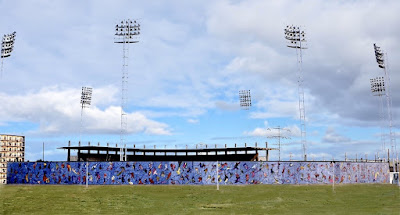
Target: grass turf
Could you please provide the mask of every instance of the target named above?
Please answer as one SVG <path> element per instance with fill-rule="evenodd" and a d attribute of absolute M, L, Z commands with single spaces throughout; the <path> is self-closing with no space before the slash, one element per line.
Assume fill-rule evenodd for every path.
<path fill-rule="evenodd" d="M 33 186 L 25 185 L 8 185 L 0 186 L 0 214 L 400 214 L 400 187 L 393 185 L 381 185 L 366 184 L 362 185 L 339 185 L 333 190 L 331 185 L 258 185 L 236 186 L 220 186 L 220 190 L 216 191 L 216 186 L 94 186 L 87 188 L 81 186 L 37 185 Z"/>

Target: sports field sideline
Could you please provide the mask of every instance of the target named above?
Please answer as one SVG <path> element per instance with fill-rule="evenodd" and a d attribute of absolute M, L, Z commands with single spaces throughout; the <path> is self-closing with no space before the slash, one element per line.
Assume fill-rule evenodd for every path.
<path fill-rule="evenodd" d="M 116 186 L 103 186 L 97 185 L 88 187 L 72 185 L 0 185 L 0 214 L 107 214 L 323 214 L 400 214 L 400 187 L 395 185 L 357 184 L 359 185 L 335 185 L 334 191 L 332 185 L 272 185 L 220 186 L 218 191 L 215 186 L 150 186 L 126 186 L 122 185 Z"/>

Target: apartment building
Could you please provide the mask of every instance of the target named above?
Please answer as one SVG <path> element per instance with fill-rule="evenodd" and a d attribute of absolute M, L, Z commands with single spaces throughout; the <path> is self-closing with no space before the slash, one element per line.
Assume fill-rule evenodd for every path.
<path fill-rule="evenodd" d="M 10 162 L 22 162 L 24 161 L 25 153 L 25 137 L 23 136 L 12 135 L 4 134 L 0 134 L 0 138 L 1 142 L 0 147 L 0 184 L 6 184 L 7 180 L 7 163 Z"/>

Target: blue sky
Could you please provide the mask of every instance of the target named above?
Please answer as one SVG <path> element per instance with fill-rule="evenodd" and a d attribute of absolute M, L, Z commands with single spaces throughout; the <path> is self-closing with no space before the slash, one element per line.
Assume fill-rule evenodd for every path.
<path fill-rule="evenodd" d="M 378 98 L 371 95 L 369 79 L 384 75 L 375 62 L 373 43 L 377 43 L 388 54 L 392 88 L 394 131 L 397 132 L 400 101 L 399 93 L 400 43 L 399 15 L 400 1 L 329 1 L 323 0 L 301 1 L 268 1 L 260 0 L 238 1 L 154 1 L 144 3 L 140 1 L 51 1 L 39 0 L 35 1 L 1 1 L 0 33 L 18 32 L 12 57 L 5 59 L 0 88 L 0 133 L 26 135 L 26 160 L 42 159 L 42 143 L 45 142 L 45 160 L 66 160 L 66 152 L 57 148 L 67 145 L 70 139 L 75 146 L 80 138 L 80 92 L 82 86 L 93 87 L 92 107 L 84 110 L 82 142 L 118 143 L 120 138 L 120 93 L 122 61 L 122 47 L 114 42 L 114 24 L 123 19 L 137 19 L 142 25 L 140 43 L 130 45 L 129 67 L 128 128 L 127 142 L 129 146 L 150 147 L 194 147 L 198 144 L 207 144 L 214 147 L 233 146 L 236 142 L 239 146 L 269 143 L 276 148 L 277 139 L 267 138 L 277 134 L 266 129 L 279 126 L 291 130 L 281 152 L 281 158 L 289 160 L 290 153 L 294 159 L 301 159 L 301 153 L 296 66 L 296 51 L 286 47 L 283 30 L 287 24 L 305 26 L 308 41 L 303 60 L 307 137 L 307 152 L 309 159 L 344 159 L 344 155 L 372 158 L 382 148 Z M 253 105 L 250 110 L 240 110 L 238 90 L 251 90 Z M 271 152 L 271 159 L 278 159 L 278 151 Z"/>

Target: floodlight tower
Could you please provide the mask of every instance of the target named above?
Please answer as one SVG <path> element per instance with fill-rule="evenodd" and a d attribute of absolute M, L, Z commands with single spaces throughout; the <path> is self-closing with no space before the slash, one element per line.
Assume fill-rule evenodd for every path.
<path fill-rule="evenodd" d="M 249 110 L 251 106 L 251 97 L 250 90 L 241 90 L 239 91 L 240 107 L 244 110 Z"/>
<path fill-rule="evenodd" d="M 82 87 L 81 98 L 80 105 L 81 103 L 81 121 L 80 132 L 80 136 L 79 141 L 81 141 L 81 137 L 83 128 L 83 112 L 84 108 L 89 108 L 90 104 L 91 106 L 92 92 L 92 88 L 88 87 Z"/>
<path fill-rule="evenodd" d="M 3 66 L 4 57 L 5 58 L 9 57 L 11 56 L 11 52 L 13 51 L 15 39 L 16 34 L 15 30 L 13 33 L 9 34 L 3 36 L 2 40 L 1 57 L 1 68 L 0 77 L 2 76 Z"/>
<path fill-rule="evenodd" d="M 306 45 L 305 32 L 300 26 L 289 25 L 284 29 L 285 37 L 288 41 L 287 47 L 296 49 L 297 63 L 298 83 L 299 105 L 299 110 L 301 134 L 301 144 L 302 142 L 304 161 L 308 160 L 306 152 L 307 148 L 306 131 L 306 123 L 305 114 L 304 95 L 303 79 L 302 64 L 302 49 L 306 49 Z"/>
<path fill-rule="evenodd" d="M 280 126 L 273 128 L 267 128 L 268 131 L 277 130 L 279 134 L 275 135 L 268 136 L 268 138 L 277 138 L 278 140 L 279 159 L 278 161 L 282 160 L 281 159 L 281 139 L 290 139 L 290 137 L 282 135 L 281 133 L 282 133 L 281 131 L 291 132 L 290 129 L 282 128 Z"/>
<path fill-rule="evenodd" d="M 384 77 L 378 77 L 370 79 L 371 89 L 373 96 L 379 96 L 380 104 L 380 113 L 379 113 L 381 121 L 381 136 L 382 150 L 385 155 L 386 147 L 386 142 L 384 132 L 384 121 L 383 104 L 383 98 L 382 98 L 385 94 L 386 89 L 385 86 L 385 82 Z"/>
<path fill-rule="evenodd" d="M 128 20 L 123 20 L 115 26 L 115 39 L 114 43 L 118 43 L 123 44 L 123 62 L 122 71 L 121 94 L 121 119 L 120 142 L 120 161 L 127 160 L 127 155 L 123 156 L 124 151 L 122 147 L 126 147 L 125 139 L 125 135 L 127 131 L 127 115 L 125 111 L 127 102 L 128 82 L 128 69 L 129 47 L 129 43 L 139 43 L 140 28 L 140 24 L 135 20 L 126 19 Z"/>
<path fill-rule="evenodd" d="M 381 48 L 374 44 L 374 50 L 376 58 L 377 63 L 379 68 L 383 69 L 386 82 L 386 86 L 387 90 L 385 92 L 387 111 L 388 117 L 389 135 L 392 153 L 392 159 L 394 160 L 395 156 L 394 155 L 398 156 L 395 135 L 393 132 L 392 111 L 392 103 L 390 81 L 390 76 L 389 72 L 385 63 L 385 59 L 387 62 L 387 54 L 382 52 Z"/>

